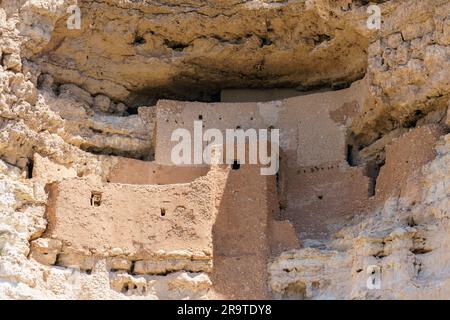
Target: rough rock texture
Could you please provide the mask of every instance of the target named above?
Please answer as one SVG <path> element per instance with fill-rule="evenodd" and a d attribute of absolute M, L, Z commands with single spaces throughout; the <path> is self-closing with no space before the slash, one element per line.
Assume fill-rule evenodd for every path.
<path fill-rule="evenodd" d="M 271 277 L 270 284 L 274 291 L 284 298 L 327 299 L 374 299 L 378 298 L 389 299 L 443 299 L 449 296 L 448 242 L 448 218 L 450 207 L 450 135 L 448 134 L 440 140 L 436 149 L 438 154 L 435 160 L 426 165 L 400 189 L 400 194 L 390 198 L 368 217 L 363 217 L 338 232 L 327 243 L 321 244 L 326 248 L 320 249 L 311 247 L 300 250 L 286 252 L 280 255 L 270 266 Z M 367 279 L 372 276 L 370 266 L 378 266 L 381 271 L 381 288 L 377 290 L 367 290 Z"/>
<path fill-rule="evenodd" d="M 46 207 L 48 203 L 46 184 L 63 179 L 95 175 L 107 181 L 117 162 L 113 155 L 149 160 L 154 158 L 154 105 L 159 98 L 216 101 L 224 88 L 289 88 L 301 91 L 339 89 L 365 76 L 369 90 L 347 130 L 357 151 L 354 162 L 372 164 L 375 172 L 384 164 L 389 165 L 388 146 L 414 126 L 440 124 L 447 134 L 450 123 L 450 0 L 402 0 L 376 1 L 381 8 L 383 24 L 381 30 L 369 30 L 366 25 L 368 3 L 357 0 L 274 0 L 252 1 L 214 0 L 205 1 L 91 0 L 78 1 L 82 12 L 81 30 L 66 29 L 67 9 L 75 0 L 0 0 L 0 297 L 10 299 L 63 298 L 81 299 L 176 298 L 214 298 L 222 296 L 211 290 L 211 274 L 183 270 L 165 275 L 138 275 L 111 269 L 106 259 L 97 261 L 90 272 L 48 264 L 57 261 L 61 243 L 56 239 L 41 238 L 47 228 Z M 448 243 L 450 196 L 450 135 L 442 134 L 435 148 L 436 154 L 415 165 L 401 181 L 396 194 L 390 193 L 367 212 L 353 212 L 353 219 L 328 239 L 302 239 L 302 249 L 280 253 L 268 266 L 273 297 L 317 299 L 325 298 L 364 299 L 393 298 L 450 298 Z M 227 284 L 227 271 L 234 282 L 222 292 L 232 291 L 236 282 L 258 270 L 258 286 L 264 287 L 266 265 L 256 265 L 249 252 L 236 269 L 236 257 L 224 259 L 220 265 L 223 284 Z M 381 289 L 371 290 L 366 286 L 372 271 L 381 278 Z M 37 161 L 47 169 L 33 168 L 37 156 L 49 161 Z M 34 175 L 39 171 L 52 172 L 46 176 Z M 369 174 L 375 182 L 377 173 Z"/>
<path fill-rule="evenodd" d="M 373 100 L 368 105 L 362 117 L 362 122 L 356 124 L 353 130 L 355 134 L 360 136 L 362 143 L 366 143 L 399 126 L 411 126 L 421 117 L 431 111 L 445 107 L 448 101 L 450 84 L 448 73 L 450 69 L 449 61 L 450 47 L 449 15 L 450 5 L 447 0 L 439 1 L 388 1 L 381 6 L 383 14 L 384 23 L 376 38 L 371 41 L 368 50 L 368 66 L 367 71 L 370 81 Z"/>
<path fill-rule="evenodd" d="M 81 6 L 83 17 L 81 30 L 68 30 L 63 19 L 56 21 L 50 42 L 39 52 L 30 49 L 30 57 L 41 65 L 43 71 L 52 74 L 58 83 L 74 83 L 82 86 L 93 94 L 103 93 L 117 100 L 127 100 L 134 104 L 143 99 L 167 95 L 193 99 L 211 99 L 226 87 L 296 86 L 307 87 L 352 80 L 363 76 L 367 61 L 368 35 L 359 22 L 364 19 L 364 8 L 355 4 L 354 10 L 349 10 L 348 1 L 338 1 L 332 4 L 327 1 L 236 1 L 232 0 L 179 2 L 123 1 L 108 0 L 104 1 L 82 1 Z"/>

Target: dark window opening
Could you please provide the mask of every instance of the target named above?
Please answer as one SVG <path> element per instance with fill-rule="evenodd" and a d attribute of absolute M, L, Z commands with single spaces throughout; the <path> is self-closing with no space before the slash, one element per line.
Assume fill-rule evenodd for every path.
<path fill-rule="evenodd" d="M 28 179 L 32 179 L 33 175 L 34 163 L 32 160 L 29 160 L 27 166 L 27 177 Z"/>
<path fill-rule="evenodd" d="M 136 107 L 130 106 L 132 107 L 128 107 L 126 111 L 128 114 L 129 115 L 137 115 L 138 113 L 138 107 Z"/>
<path fill-rule="evenodd" d="M 280 179 L 279 170 L 276 174 L 276 184 L 277 192 L 280 193 Z"/>
<path fill-rule="evenodd" d="M 240 169 L 240 165 L 239 161 L 235 160 L 234 161 L 232 165 L 232 169 L 234 170 L 238 170 Z"/>
<path fill-rule="evenodd" d="M 357 166 L 357 162 L 355 158 L 356 158 L 354 153 L 354 149 L 353 145 L 347 145 L 346 159 L 348 164 L 353 167 L 356 166 Z"/>
<path fill-rule="evenodd" d="M 381 169 L 385 164 L 385 159 L 377 161 L 370 162 L 367 164 L 366 171 L 366 175 L 370 178 L 369 187 L 368 193 L 369 197 L 375 196 L 376 192 L 376 185 L 379 174 Z"/>
<path fill-rule="evenodd" d="M 165 216 L 166 214 L 166 209 L 165 208 L 161 208 L 160 214 L 162 215 L 160 216 Z"/>
<path fill-rule="evenodd" d="M 94 191 L 92 192 L 91 193 L 91 197 L 90 202 L 91 206 L 98 207 L 101 205 L 102 198 L 102 194 L 100 192 L 96 192 Z"/>
<path fill-rule="evenodd" d="M 203 116 L 201 115 L 199 115 L 198 118 L 199 120 L 203 120 Z"/>

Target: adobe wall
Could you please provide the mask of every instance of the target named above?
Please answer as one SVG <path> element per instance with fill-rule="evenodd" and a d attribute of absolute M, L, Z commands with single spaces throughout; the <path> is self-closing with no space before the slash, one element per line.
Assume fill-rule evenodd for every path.
<path fill-rule="evenodd" d="M 212 229 L 216 213 L 213 192 L 213 182 L 207 177 L 202 177 L 188 184 L 164 185 L 166 186 L 104 183 L 97 179 L 85 178 L 68 179 L 49 185 L 50 197 L 47 211 L 48 227 L 43 237 L 51 240 L 61 242 L 60 250 L 57 254 L 57 261 L 44 261 L 48 263 L 69 266 L 73 264 L 78 265 L 85 269 L 91 269 L 96 257 L 112 257 L 125 260 L 121 262 L 123 266 L 112 267 L 129 270 L 133 261 L 135 273 L 163 273 L 179 269 L 195 271 L 209 270 L 212 263 Z M 38 257 L 44 250 L 36 242 L 33 257 L 42 261 L 48 257 Z"/>
<path fill-rule="evenodd" d="M 418 171 L 424 165 L 432 160 L 436 157 L 435 147 L 438 140 L 443 131 L 439 125 L 428 125 L 412 129 L 396 139 L 386 146 L 386 155 L 385 164 L 381 169 L 377 180 L 375 197 L 376 203 L 381 203 L 391 196 L 399 196 L 402 189 L 406 184 L 409 178 L 418 173 Z"/>
<path fill-rule="evenodd" d="M 168 166 L 160 165 L 152 161 L 146 161 L 129 158 L 110 156 L 99 156 L 102 168 L 102 178 L 105 182 L 142 185 L 151 184 L 159 185 L 183 183 L 189 183 L 200 177 L 205 176 L 210 170 L 210 166 Z M 35 181 L 43 185 L 54 182 L 60 181 L 66 178 L 74 178 L 78 176 L 77 171 L 72 167 L 58 164 L 36 153 L 33 159 L 33 165 L 32 176 Z"/>
<path fill-rule="evenodd" d="M 282 251 L 301 248 L 292 225 L 287 221 L 275 221 L 279 212 L 275 176 L 264 176 L 260 174 L 260 165 L 243 165 L 238 169 L 232 169 L 228 166 L 220 166 L 219 172 L 225 173 L 216 176 L 218 185 L 222 186 L 216 196 L 217 217 L 213 227 L 213 244 L 214 250 L 212 280 L 214 290 L 219 297 L 230 299 L 265 299 L 271 297 L 267 285 L 267 265 L 271 257 Z"/>
<path fill-rule="evenodd" d="M 101 181 L 100 177 L 61 177 L 47 186 L 49 197 L 46 214 L 48 222 L 47 228 L 42 237 L 31 242 L 30 257 L 44 264 L 71 267 L 79 267 L 84 270 L 91 270 L 99 259 L 106 259 L 112 270 L 121 270 L 136 274 L 165 274 L 181 270 L 210 273 L 214 296 L 220 298 L 250 298 L 261 299 L 271 297 L 267 285 L 267 264 L 271 256 L 285 250 L 299 248 L 299 243 L 291 224 L 286 221 L 274 221 L 277 210 L 276 176 L 262 176 L 258 165 L 243 165 L 237 170 L 225 165 L 212 167 L 205 175 L 189 183 L 164 185 L 144 184 L 139 175 L 148 171 L 155 164 L 138 161 L 112 157 L 111 180 L 127 180 L 136 184 Z M 37 168 L 41 168 L 46 161 L 37 157 Z M 36 170 L 38 174 L 45 175 L 45 171 Z M 136 171 L 130 175 L 126 175 L 127 170 Z"/>
<path fill-rule="evenodd" d="M 282 217 L 291 221 L 294 226 L 299 238 L 323 239 L 334 231 L 346 217 L 350 217 L 354 214 L 364 212 L 368 202 L 369 178 L 364 175 L 364 169 L 357 167 L 350 167 L 346 164 L 338 164 L 334 165 L 322 165 L 294 170 L 288 168 L 286 187 L 287 207 L 282 213 Z"/>
<path fill-rule="evenodd" d="M 167 165 L 171 163 L 170 155 L 172 148 L 177 142 L 169 143 L 173 130 L 180 128 L 188 129 L 193 137 L 193 121 L 203 121 L 203 129 L 218 128 L 224 135 L 226 129 L 260 129 L 275 128 L 280 130 L 281 159 L 282 165 L 278 176 L 280 199 L 283 210 L 281 214 L 281 218 L 290 220 L 294 225 L 299 238 L 322 238 L 330 231 L 328 227 L 335 220 L 343 221 L 346 215 L 363 211 L 369 199 L 369 178 L 364 175 L 364 169 L 350 167 L 347 163 L 347 141 L 346 130 L 352 119 L 358 112 L 366 93 L 365 79 L 355 83 L 348 89 L 313 94 L 289 98 L 279 101 L 255 103 L 209 103 L 166 101 L 158 101 L 156 116 L 157 127 L 156 140 L 156 163 Z"/>
<path fill-rule="evenodd" d="M 171 142 L 171 136 L 174 129 L 183 128 L 189 130 L 193 136 L 194 121 L 203 121 L 203 129 L 215 128 L 221 130 L 224 134 L 226 129 L 240 128 L 246 130 L 250 128 L 259 129 L 266 129 L 270 127 L 280 129 L 280 141 L 281 147 L 288 157 L 288 161 L 291 166 L 313 166 L 318 164 L 344 161 L 346 154 L 346 131 L 345 126 L 356 112 L 362 104 L 365 94 L 365 79 L 353 84 L 351 88 L 338 91 L 333 91 L 295 97 L 279 101 L 252 103 L 207 103 L 160 100 L 157 105 L 156 118 L 157 125 L 155 146 L 156 156 L 156 162 L 163 165 L 171 165 L 171 150 L 178 142 Z M 341 110 L 345 115 L 339 117 Z M 347 106 L 354 106 L 353 110 Z"/>
<path fill-rule="evenodd" d="M 158 184 L 160 185 L 182 183 L 188 183 L 198 178 L 207 174 L 209 170 L 209 166 L 186 166 L 182 167 L 173 165 L 167 166 L 158 164 L 153 161 L 143 161 L 134 159 L 118 157 L 114 157 L 113 164 L 108 171 L 106 179 L 108 182 L 115 183 L 138 184 Z"/>
<path fill-rule="evenodd" d="M 156 114 L 155 162 L 149 162 L 118 157 L 108 157 L 104 159 L 108 169 L 103 182 L 98 178 L 66 178 L 49 186 L 50 196 L 47 213 L 49 224 L 43 237 L 32 242 L 31 257 L 44 263 L 65 266 L 77 265 L 87 270 L 91 269 L 98 258 L 106 258 L 113 268 L 139 274 L 164 274 L 181 270 L 196 272 L 204 271 L 211 274 L 212 288 L 218 297 L 263 299 L 270 297 L 267 287 L 267 264 L 271 256 L 300 247 L 299 238 L 322 239 L 349 215 L 364 211 L 368 201 L 369 178 L 364 175 L 364 167 L 349 167 L 346 161 L 347 142 L 346 129 L 364 97 L 365 81 L 358 81 L 351 88 L 339 91 L 319 93 L 276 101 L 256 103 L 201 103 L 170 101 L 159 101 Z M 277 176 L 261 176 L 259 165 L 241 165 L 236 171 L 229 166 L 174 166 L 170 158 L 171 151 L 176 142 L 170 143 L 172 131 L 181 128 L 193 131 L 193 122 L 203 120 L 203 129 L 216 128 L 222 131 L 235 128 L 280 129 L 281 157 L 282 168 Z M 37 168 L 43 167 L 39 159 Z"/>
<path fill-rule="evenodd" d="M 270 237 L 269 224 L 273 217 L 276 210 L 276 184 L 274 176 L 261 176 L 258 166 L 245 165 L 238 170 L 227 168 L 221 169 L 228 172 L 224 181 L 223 193 L 218 197 L 218 216 L 213 228 L 214 264 L 212 278 L 215 290 L 224 297 L 239 299 L 259 299 L 268 298 L 267 277 L 267 265 L 270 254 Z"/>
<path fill-rule="evenodd" d="M 270 250 L 273 257 L 278 255 L 283 252 L 295 249 L 300 249 L 301 245 L 294 228 L 292 224 L 289 220 L 271 220 L 269 223 Z"/>

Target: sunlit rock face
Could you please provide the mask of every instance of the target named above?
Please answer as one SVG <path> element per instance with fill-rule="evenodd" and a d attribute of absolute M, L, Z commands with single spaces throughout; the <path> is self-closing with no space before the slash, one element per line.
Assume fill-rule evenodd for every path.
<path fill-rule="evenodd" d="M 375 8 L 363 0 L 234 1 L 230 0 L 193 1 L 103 0 L 68 0 L 2 0 L 0 10 L 0 297 L 10 299 L 66 298 L 73 299 L 211 299 L 219 298 L 344 299 L 450 299 L 448 217 L 450 205 L 450 107 L 450 0 L 374 1 Z M 170 163 L 171 130 L 185 126 L 190 130 L 194 120 L 203 120 L 205 129 L 280 129 L 280 170 L 276 176 L 261 177 L 258 166 L 175 166 Z M 380 27 L 373 25 L 379 11 Z M 72 23 L 79 17 L 79 28 Z"/>

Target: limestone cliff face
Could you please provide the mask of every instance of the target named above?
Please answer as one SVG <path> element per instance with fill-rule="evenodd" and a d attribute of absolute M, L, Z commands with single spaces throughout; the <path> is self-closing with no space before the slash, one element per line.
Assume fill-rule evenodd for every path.
<path fill-rule="evenodd" d="M 107 182 L 119 156 L 149 161 L 155 158 L 155 103 L 160 98 L 210 102 L 218 101 L 221 90 L 249 88 L 290 88 L 305 93 L 340 89 L 363 77 L 368 88 L 344 128 L 358 152 L 355 162 L 381 164 L 398 163 L 392 170 L 404 167 L 400 159 L 389 161 L 389 146 L 416 127 L 440 126 L 433 157 L 417 163 L 403 180 L 383 182 L 383 172 L 378 182 L 398 191 L 393 193 L 381 191 L 367 212 L 352 212 L 352 218 L 328 239 L 303 239 L 302 248 L 274 256 L 268 266 L 268 284 L 274 297 L 319 299 L 323 298 L 366 299 L 391 298 L 450 298 L 448 218 L 450 205 L 450 118 L 448 109 L 450 93 L 450 0 L 407 0 L 375 1 L 381 10 L 383 22 L 380 31 L 367 28 L 367 1 L 353 0 L 275 0 L 253 1 L 216 0 L 203 1 L 93 0 L 77 1 L 81 12 L 81 29 L 67 29 L 68 9 L 76 0 L 0 0 L 0 298 L 93 298 L 216 298 L 208 273 L 183 270 L 165 275 L 136 275 L 109 271 L 102 260 L 88 272 L 74 273 L 72 269 L 42 265 L 30 256 L 30 242 L 47 254 L 53 250 L 52 243 L 41 238 L 47 228 L 48 184 L 66 178 L 97 176 Z M 35 155 L 49 159 L 48 170 L 55 174 L 45 178 L 33 176 Z M 368 270 L 377 265 L 382 289 L 367 289 Z M 423 138 L 421 131 L 410 138 L 417 142 Z"/>
<path fill-rule="evenodd" d="M 450 136 L 446 135 L 438 142 L 436 159 L 421 168 L 417 174 L 412 176 L 397 196 L 390 197 L 367 217 L 359 217 L 338 232 L 328 241 L 320 244 L 324 249 L 312 247 L 283 253 L 270 265 L 271 276 L 270 285 L 280 297 L 291 298 L 324 299 L 440 299 L 448 297 L 448 244 L 447 235 L 449 210 L 450 206 L 449 187 Z M 380 285 L 380 290 L 367 290 L 367 281 L 374 278 Z"/>

